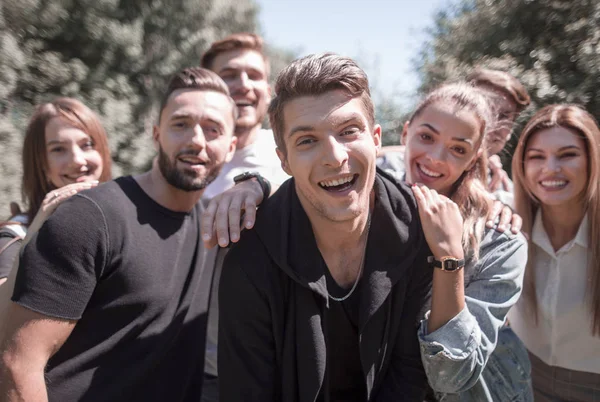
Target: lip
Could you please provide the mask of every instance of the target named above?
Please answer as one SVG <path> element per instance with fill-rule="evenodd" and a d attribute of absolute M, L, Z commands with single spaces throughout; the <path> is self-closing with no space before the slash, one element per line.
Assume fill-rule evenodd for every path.
<path fill-rule="evenodd" d="M 570 183 L 570 181 L 566 179 L 562 178 L 545 178 L 538 181 L 538 185 L 543 191 L 548 192 L 556 192 L 561 191 L 568 187 Z"/>
<path fill-rule="evenodd" d="M 64 178 L 69 181 L 76 182 L 83 182 L 87 181 L 87 179 L 91 177 L 92 173 L 91 171 L 85 171 L 87 172 L 83 172 L 75 174 L 67 174 L 63 175 Z"/>

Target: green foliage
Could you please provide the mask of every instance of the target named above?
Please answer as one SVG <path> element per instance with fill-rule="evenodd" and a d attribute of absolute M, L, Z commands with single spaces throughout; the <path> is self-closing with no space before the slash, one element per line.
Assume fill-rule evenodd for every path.
<path fill-rule="evenodd" d="M 425 92 L 448 79 L 459 79 L 475 66 L 485 66 L 506 71 L 516 76 L 527 88 L 533 100 L 532 108 L 522 117 L 527 118 L 531 111 L 548 104 L 569 102 L 583 104 L 595 117 L 600 117 L 600 97 L 596 96 L 597 86 L 600 81 L 600 3 L 596 0 L 462 0 L 439 12 L 429 33 L 429 41 L 423 46 L 420 56 L 415 62 L 422 79 L 421 92 Z"/>
<path fill-rule="evenodd" d="M 0 3 L 0 153 L 11 156 L 10 162 L 4 157 L 0 166 L 3 181 L 0 190 L 0 220 L 7 214 L 5 205 L 20 192 L 20 158 L 23 132 L 34 106 L 59 96 L 71 96 L 79 99 L 99 114 L 108 134 L 114 160 L 114 176 L 138 172 L 146 167 L 154 154 L 150 135 L 161 93 L 172 73 L 182 68 L 198 64 L 201 55 L 212 42 L 234 32 L 257 31 L 257 7 L 252 0 L 42 0 L 5 0 Z M 271 49 L 273 65 L 279 66 L 291 56 L 277 49 Z"/>

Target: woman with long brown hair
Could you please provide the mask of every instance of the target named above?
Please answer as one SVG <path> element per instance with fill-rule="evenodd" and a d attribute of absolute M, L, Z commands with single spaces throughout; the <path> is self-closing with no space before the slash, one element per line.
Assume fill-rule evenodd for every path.
<path fill-rule="evenodd" d="M 0 285 L 5 281 L 12 267 L 28 227 L 31 236 L 41 225 L 60 202 L 79 191 L 89 188 L 99 182 L 111 180 L 111 158 L 106 134 L 96 114 L 78 100 L 70 98 L 59 98 L 51 102 L 39 105 L 30 120 L 24 139 L 22 158 L 23 164 L 22 192 L 28 208 L 26 213 L 13 216 L 0 226 Z"/>
<path fill-rule="evenodd" d="M 523 218 L 523 229 L 529 236 L 529 255 L 524 283 L 523 296 L 509 314 L 511 326 L 527 347 L 532 364 L 532 378 L 536 401 L 597 401 L 600 394 L 600 130 L 596 121 L 586 110 L 574 105 L 550 105 L 537 112 L 525 127 L 515 151 L 512 167 L 515 190 L 515 203 L 517 211 Z"/>

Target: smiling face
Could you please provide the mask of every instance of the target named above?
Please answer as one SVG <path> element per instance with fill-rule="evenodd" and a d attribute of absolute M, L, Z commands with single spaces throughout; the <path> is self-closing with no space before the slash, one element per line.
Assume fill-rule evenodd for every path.
<path fill-rule="evenodd" d="M 374 184 L 377 152 L 381 143 L 381 129 L 378 125 L 370 127 L 364 105 L 360 97 L 352 97 L 344 90 L 332 90 L 322 95 L 301 97 L 291 100 L 285 104 L 283 112 L 284 120 L 284 140 L 286 147 L 286 156 L 281 150 L 277 150 L 284 170 L 294 178 L 298 196 L 309 218 L 316 215 L 331 221 L 340 222 L 351 220 L 364 213 L 368 213 L 370 194 Z"/>
<path fill-rule="evenodd" d="M 93 139 L 79 128 L 73 126 L 61 117 L 53 117 L 46 126 L 45 133 L 47 164 L 46 176 L 48 180 L 54 187 L 59 188 L 75 182 L 86 182 L 99 180 L 103 171 L 103 164 L 102 157 L 96 148 Z"/>
<path fill-rule="evenodd" d="M 267 79 L 267 69 L 266 62 L 261 54 L 255 50 L 245 49 L 237 49 L 220 53 L 215 58 L 211 68 L 215 72 L 225 81 L 238 108 L 238 118 L 236 122 L 236 131 L 244 131 L 249 130 L 261 124 L 266 115 L 270 97 L 270 89 Z"/>
<path fill-rule="evenodd" d="M 588 159 L 584 140 L 575 132 L 567 128 L 557 126 L 551 128 L 543 129 L 531 135 L 524 153 L 524 168 L 525 182 L 527 187 L 541 203 L 550 206 L 559 206 L 572 205 L 576 207 L 582 200 L 582 195 L 585 193 L 588 181 Z"/>
<path fill-rule="evenodd" d="M 411 183 L 421 183 L 443 195 L 449 196 L 453 185 L 465 171 L 471 168 L 479 155 L 479 149 L 481 124 L 475 114 L 465 109 L 456 112 L 456 108 L 440 101 L 427 106 L 406 126 L 402 135 L 403 141 L 406 146 L 406 153 L 405 157 L 407 181 Z"/>
<path fill-rule="evenodd" d="M 229 98 L 225 95 L 217 92 L 194 89 L 180 89 L 173 92 L 161 113 L 160 125 L 154 127 L 154 139 L 159 151 L 158 165 L 163 176 L 170 185 L 180 190 L 187 191 L 195 191 L 202 190 L 216 178 L 225 162 L 229 161 L 234 153 L 236 140 L 233 134 L 234 123 L 232 105 Z"/>

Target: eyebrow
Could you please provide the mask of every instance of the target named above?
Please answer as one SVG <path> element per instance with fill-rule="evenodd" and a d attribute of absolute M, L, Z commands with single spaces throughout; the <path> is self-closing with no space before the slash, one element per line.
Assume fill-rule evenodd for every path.
<path fill-rule="evenodd" d="M 48 141 L 46 145 L 49 146 L 59 144 L 63 144 L 67 142 L 68 141 L 53 140 L 49 140 L 51 141 Z"/>
<path fill-rule="evenodd" d="M 558 151 L 562 151 L 570 149 L 573 149 L 580 150 L 580 147 L 579 147 L 575 145 L 567 145 L 569 146 L 565 146 L 558 149 Z M 535 151 L 539 152 L 543 152 L 545 151 L 540 149 L 534 148 L 527 148 L 526 152 Z"/>
<path fill-rule="evenodd" d="M 469 139 L 460 137 L 452 137 L 452 140 L 466 143 L 472 146 L 473 145 L 473 141 Z M 438 135 L 441 133 L 436 128 L 431 125 L 427 123 L 424 123 L 420 125 L 426 127 L 433 132 Z"/>
<path fill-rule="evenodd" d="M 354 113 L 342 121 L 338 123 L 334 123 L 336 127 L 343 126 L 351 122 L 356 121 L 357 123 L 364 124 L 361 117 L 361 114 Z M 315 127 L 307 125 L 299 126 L 293 128 L 288 136 L 289 138 L 298 132 L 308 132 L 315 131 Z"/>

